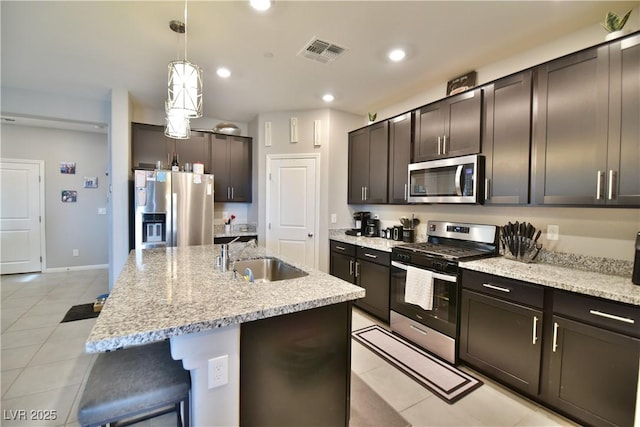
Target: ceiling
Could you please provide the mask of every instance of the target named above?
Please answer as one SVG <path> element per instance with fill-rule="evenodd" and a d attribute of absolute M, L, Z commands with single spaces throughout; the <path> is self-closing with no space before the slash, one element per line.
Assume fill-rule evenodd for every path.
<path fill-rule="evenodd" d="M 202 67 L 204 75 L 204 116 L 238 122 L 248 122 L 261 112 L 315 109 L 328 107 L 320 97 L 329 91 L 336 96 L 330 107 L 362 116 L 453 78 L 601 21 L 608 10 L 621 13 L 638 6 L 639 2 L 589 1 L 515 1 L 511 2 L 455 1 L 276 1 L 268 12 L 258 12 L 249 7 L 248 1 L 188 1 L 188 60 Z M 184 2 L 162 1 L 43 1 L 11 1 L 1 0 L 1 86 L 97 99 L 108 100 L 111 88 L 127 88 L 135 105 L 162 111 L 166 97 L 167 63 L 184 56 L 183 38 L 170 31 L 169 21 L 184 18 Z M 298 52 L 315 36 L 347 48 L 347 52 L 333 63 L 323 64 L 298 57 Z M 386 57 L 387 51 L 395 47 L 405 47 L 408 56 L 401 63 L 391 63 Z M 218 66 L 226 66 L 233 73 L 229 79 L 219 78 L 215 72 Z"/>

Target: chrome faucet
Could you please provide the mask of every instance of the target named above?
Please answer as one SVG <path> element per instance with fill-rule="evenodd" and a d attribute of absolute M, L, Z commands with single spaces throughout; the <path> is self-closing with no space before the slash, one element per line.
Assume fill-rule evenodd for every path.
<path fill-rule="evenodd" d="M 221 268 L 223 272 L 228 270 L 230 263 L 229 245 L 235 242 L 240 239 L 240 235 L 228 243 L 222 244 L 221 247 Z"/>

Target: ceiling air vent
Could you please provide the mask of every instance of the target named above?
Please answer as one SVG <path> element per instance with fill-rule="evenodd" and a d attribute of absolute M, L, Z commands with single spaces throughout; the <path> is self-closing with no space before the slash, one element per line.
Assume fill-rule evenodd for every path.
<path fill-rule="evenodd" d="M 347 48 L 339 46 L 331 42 L 325 41 L 314 36 L 303 48 L 298 54 L 298 56 L 325 64 L 330 63 L 334 61 L 346 52 Z"/>

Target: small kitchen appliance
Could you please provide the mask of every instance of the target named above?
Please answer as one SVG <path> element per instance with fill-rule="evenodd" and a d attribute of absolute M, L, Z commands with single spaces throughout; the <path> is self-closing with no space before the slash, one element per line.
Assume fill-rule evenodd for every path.
<path fill-rule="evenodd" d="M 380 223 L 379 219 L 375 219 L 369 218 L 366 222 L 366 226 L 365 235 L 369 237 L 379 237 L 379 223 Z"/>
<path fill-rule="evenodd" d="M 367 220 L 370 218 L 371 214 L 367 211 L 357 211 L 359 212 L 354 212 L 353 216 L 354 222 L 354 228 L 346 232 L 347 235 L 362 236 L 366 235 Z"/>
<path fill-rule="evenodd" d="M 458 278 L 459 262 L 498 255 L 498 227 L 493 225 L 472 224 L 437 221 L 429 221 L 427 225 L 427 242 L 421 242 L 399 245 L 392 248 L 390 319 L 391 330 L 455 365 L 457 341 L 459 334 L 459 327 L 461 288 Z M 416 283 L 427 290 L 426 295 L 432 295 L 426 307 L 406 300 L 415 300 L 409 291 L 415 289 Z"/>

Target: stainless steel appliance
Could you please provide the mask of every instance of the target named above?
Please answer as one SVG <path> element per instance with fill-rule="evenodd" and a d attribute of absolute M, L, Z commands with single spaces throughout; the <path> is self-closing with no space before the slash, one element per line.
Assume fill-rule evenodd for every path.
<path fill-rule="evenodd" d="M 472 204 L 483 203 L 484 163 L 484 157 L 479 155 L 464 156 L 409 164 L 408 171 L 409 194 L 408 203 L 465 203 Z"/>
<path fill-rule="evenodd" d="M 214 187 L 214 175 L 158 170 L 134 170 L 135 234 L 135 248 L 154 248 L 170 246 L 187 246 L 213 243 Z"/>
<path fill-rule="evenodd" d="M 438 221 L 429 221 L 427 225 L 427 242 L 421 242 L 395 246 L 392 250 L 390 324 L 392 331 L 409 339 L 427 350 L 452 363 L 457 363 L 457 339 L 459 335 L 460 300 L 461 292 L 458 280 L 458 261 L 494 256 L 498 255 L 498 226 L 489 225 L 458 223 Z M 418 274 L 418 278 L 425 281 L 417 286 L 427 286 L 432 292 L 431 309 L 426 309 L 417 304 L 407 302 L 407 280 L 409 270 L 414 268 L 427 274 Z"/>

